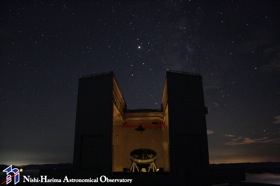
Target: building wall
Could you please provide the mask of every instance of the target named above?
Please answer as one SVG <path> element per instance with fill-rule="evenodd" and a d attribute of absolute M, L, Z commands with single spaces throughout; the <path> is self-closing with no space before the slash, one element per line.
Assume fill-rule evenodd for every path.
<path fill-rule="evenodd" d="M 204 100 L 202 84 L 202 77 L 198 75 L 192 75 L 180 73 L 167 72 L 167 98 L 169 122 L 170 159 L 170 172 L 176 173 L 180 173 L 191 170 L 199 170 L 207 168 L 209 162 L 208 153 L 208 146 L 206 128 L 206 122 L 205 115 L 207 110 L 204 104 Z"/>
<path fill-rule="evenodd" d="M 74 167 L 81 169 L 87 169 L 96 170 L 108 173 L 112 171 L 112 126 L 113 118 L 112 89 L 113 73 L 106 73 L 106 74 L 87 77 L 82 77 L 79 81 L 78 100 L 77 105 L 76 122 L 74 152 Z"/>
<path fill-rule="evenodd" d="M 134 130 L 138 125 L 134 123 L 135 127 L 124 127 L 123 123 L 119 120 L 115 120 L 113 124 L 113 172 L 119 172 L 123 171 L 123 168 L 130 168 L 131 164 L 130 154 L 133 150 L 142 148 L 151 149 L 157 152 L 158 157 L 156 161 L 157 168 L 163 168 L 164 171 L 168 171 L 169 162 L 166 163 L 165 159 L 168 154 L 168 148 L 165 148 L 168 140 L 168 136 L 166 135 L 167 131 L 166 127 L 155 127 L 151 128 L 144 125 L 145 129 L 142 133 L 139 131 Z M 146 124 L 150 122 L 145 122 L 145 118 L 144 120 L 138 124 L 144 123 Z"/>
<path fill-rule="evenodd" d="M 126 155 L 125 153 L 126 145 L 125 137 L 124 139 L 125 134 L 124 127 L 123 129 L 122 125 L 114 125 L 113 128 L 113 144 L 112 142 L 113 150 L 113 156 L 112 154 L 113 160 L 112 171 L 115 172 L 122 172 L 124 168 L 129 168 L 129 166 L 124 163 L 126 163 L 125 159 Z"/>
<path fill-rule="evenodd" d="M 170 148 L 169 135 L 169 121 L 168 110 L 168 106 L 167 106 L 164 112 L 164 120 L 165 127 L 162 128 L 162 143 L 161 143 L 163 151 L 163 155 L 164 167 L 163 167 L 165 172 L 169 172 L 170 170 L 170 151 L 169 146 Z"/>

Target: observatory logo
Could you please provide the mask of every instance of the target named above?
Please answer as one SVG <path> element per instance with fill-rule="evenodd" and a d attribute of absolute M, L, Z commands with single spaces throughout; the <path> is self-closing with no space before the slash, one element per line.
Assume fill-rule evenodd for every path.
<path fill-rule="evenodd" d="M 7 173 L 6 174 L 6 180 L 1 183 L 4 184 L 6 183 L 6 185 L 10 184 L 12 181 L 13 179 L 14 181 L 14 185 L 15 185 L 20 182 L 20 172 L 18 168 L 13 168 L 11 164 L 10 166 L 9 166 L 2 171 L 3 172 Z"/>

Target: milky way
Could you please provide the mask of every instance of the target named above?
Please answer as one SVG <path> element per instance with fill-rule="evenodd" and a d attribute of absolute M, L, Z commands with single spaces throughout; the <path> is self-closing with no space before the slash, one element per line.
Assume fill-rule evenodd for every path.
<path fill-rule="evenodd" d="M 1 2 L 0 20 L 1 24 L 0 33 L 1 40 L 0 69 L 0 133 L 2 141 L 0 145 L 0 157 L 1 163 L 19 164 L 72 162 L 78 81 L 81 76 L 96 73 L 113 70 L 120 85 L 129 108 L 160 108 L 163 86 L 166 70 L 175 70 L 201 74 L 203 76 L 205 103 L 208 108 L 207 123 L 210 159 L 211 163 L 266 161 L 280 161 L 280 106 L 280 23 L 280 1 L 217 1 L 213 2 L 191 1 L 77 1 L 15 1 Z"/>

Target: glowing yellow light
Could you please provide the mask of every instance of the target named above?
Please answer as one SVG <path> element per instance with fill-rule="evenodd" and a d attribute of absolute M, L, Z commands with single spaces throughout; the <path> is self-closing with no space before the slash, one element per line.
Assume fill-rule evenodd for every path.
<path fill-rule="evenodd" d="M 22 172 L 23 172 L 23 169 L 21 167 L 19 171 Z"/>

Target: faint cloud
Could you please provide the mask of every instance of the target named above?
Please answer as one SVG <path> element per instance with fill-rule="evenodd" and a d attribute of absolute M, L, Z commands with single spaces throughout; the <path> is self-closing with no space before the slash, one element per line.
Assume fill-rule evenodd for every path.
<path fill-rule="evenodd" d="M 231 138 L 235 137 L 235 135 L 229 134 L 224 134 L 225 137 L 230 137 Z"/>
<path fill-rule="evenodd" d="M 207 130 L 207 135 L 215 134 L 214 133 L 214 131 L 212 130 Z"/>
<path fill-rule="evenodd" d="M 276 116 L 272 119 L 274 119 L 273 123 L 278 124 L 280 124 L 280 115 Z"/>
<path fill-rule="evenodd" d="M 280 71 L 280 49 L 278 36 L 278 32 L 269 33 L 269 34 L 264 30 L 259 30 L 253 34 L 251 39 L 248 42 L 244 43 L 242 47 L 240 47 L 240 52 L 247 55 L 248 54 L 252 54 L 252 56 L 251 60 L 257 61 L 253 63 L 261 69 L 262 72 Z"/>
<path fill-rule="evenodd" d="M 238 137 L 236 138 L 235 138 L 230 141 L 225 143 L 225 145 L 244 145 L 251 144 L 268 143 L 275 142 L 279 140 L 280 139 L 270 139 L 269 137 L 257 138 L 242 137 Z"/>
<path fill-rule="evenodd" d="M 274 46 L 272 47 L 265 50 L 264 49 L 264 54 L 265 52 L 266 56 L 270 56 L 271 59 L 269 63 L 265 65 L 264 65 L 261 67 L 264 71 L 269 70 L 278 70 L 276 71 L 280 70 L 280 47 L 278 46 Z"/>

